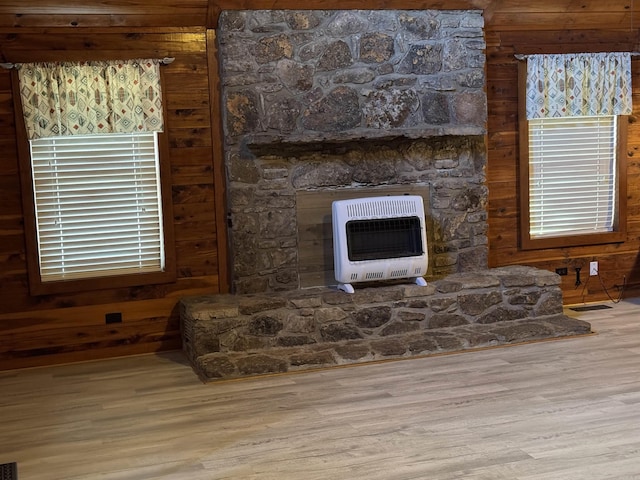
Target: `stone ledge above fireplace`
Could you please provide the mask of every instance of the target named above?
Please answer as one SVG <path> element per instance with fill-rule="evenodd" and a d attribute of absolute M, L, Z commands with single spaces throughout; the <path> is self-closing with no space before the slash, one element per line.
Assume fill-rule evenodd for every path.
<path fill-rule="evenodd" d="M 353 295 L 327 288 L 291 291 L 267 295 L 223 295 L 190 297 L 181 300 L 181 319 L 184 350 L 195 371 L 204 381 L 287 372 L 389 359 L 394 359 L 590 333 L 590 324 L 564 316 L 558 275 L 547 271 L 515 266 L 453 275 L 423 287 L 403 284 L 357 289 Z"/>
<path fill-rule="evenodd" d="M 318 150 L 326 153 L 334 152 L 339 149 L 344 150 L 361 142 L 382 144 L 395 142 L 399 139 L 428 139 L 432 137 L 463 136 L 481 136 L 486 133 L 485 128 L 476 126 L 447 126 L 445 127 L 425 127 L 418 131 L 405 131 L 400 133 L 395 131 L 381 132 L 377 130 L 362 129 L 358 134 L 337 132 L 333 133 L 309 133 L 297 135 L 290 135 L 284 136 L 268 134 L 258 134 L 246 135 L 243 140 L 243 144 L 256 156 L 273 155 L 283 156 L 306 155 Z"/>

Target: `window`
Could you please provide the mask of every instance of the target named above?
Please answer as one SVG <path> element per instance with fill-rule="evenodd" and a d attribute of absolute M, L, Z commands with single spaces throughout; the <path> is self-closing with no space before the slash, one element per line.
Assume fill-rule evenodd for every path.
<path fill-rule="evenodd" d="M 13 96 L 17 105 L 16 119 L 23 204 L 29 286 L 32 295 L 51 294 L 166 283 L 176 279 L 173 239 L 167 135 L 163 133 L 164 121 L 159 60 L 135 59 L 123 61 L 106 61 L 17 64 L 12 74 Z"/>
<path fill-rule="evenodd" d="M 148 133 L 53 137 L 31 140 L 31 159 L 40 275 L 42 282 L 72 279 L 83 279 L 104 276 L 163 271 L 165 267 L 163 240 L 162 207 L 160 200 L 159 167 L 156 132 Z"/>
<path fill-rule="evenodd" d="M 160 170 L 158 132 L 143 133 L 53 137 L 29 141 L 30 155 L 28 178 L 32 202 L 26 201 L 34 215 L 31 235 L 27 242 L 31 247 L 29 256 L 38 259 L 30 265 L 30 285 L 33 294 L 54 293 L 167 282 L 175 278 L 173 259 L 165 245 L 169 237 L 166 204 L 163 200 Z"/>
<path fill-rule="evenodd" d="M 525 249 L 550 248 L 618 242 L 625 241 L 626 183 L 624 156 L 626 151 L 626 117 L 613 115 L 577 116 L 526 119 L 522 111 L 520 117 L 520 169 L 521 247 Z"/>

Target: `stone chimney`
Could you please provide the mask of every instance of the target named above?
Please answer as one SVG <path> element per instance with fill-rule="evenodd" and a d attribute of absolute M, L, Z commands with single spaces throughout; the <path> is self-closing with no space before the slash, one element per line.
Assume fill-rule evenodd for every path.
<path fill-rule="evenodd" d="M 225 157 L 229 198 L 230 242 L 235 292 L 250 293 L 296 289 L 304 286 L 300 276 L 307 260 L 301 258 L 301 221 L 300 204 L 314 192 L 327 198 L 344 193 L 382 191 L 386 188 L 421 189 L 429 207 L 430 275 L 435 278 L 487 267 L 487 192 L 485 182 L 486 136 L 485 46 L 481 11 L 380 11 L 351 10 L 343 11 L 227 11 L 220 16 L 219 35 L 223 100 Z M 306 224 L 306 236 L 314 229 Z"/>

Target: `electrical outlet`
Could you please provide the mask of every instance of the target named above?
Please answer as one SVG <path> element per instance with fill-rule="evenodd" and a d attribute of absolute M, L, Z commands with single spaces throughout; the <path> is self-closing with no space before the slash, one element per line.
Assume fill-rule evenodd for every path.
<path fill-rule="evenodd" d="M 598 265 L 598 261 L 591 261 L 590 264 L 590 276 L 597 276 L 598 274 L 598 270 L 599 266 Z"/>
<path fill-rule="evenodd" d="M 105 316 L 105 323 L 107 324 L 120 323 L 122 322 L 122 314 L 119 312 L 113 312 L 111 313 L 106 313 Z"/>
<path fill-rule="evenodd" d="M 566 267 L 562 267 L 560 268 L 556 268 L 555 270 L 556 274 L 561 275 L 559 276 L 564 276 L 568 275 L 568 270 Z"/>

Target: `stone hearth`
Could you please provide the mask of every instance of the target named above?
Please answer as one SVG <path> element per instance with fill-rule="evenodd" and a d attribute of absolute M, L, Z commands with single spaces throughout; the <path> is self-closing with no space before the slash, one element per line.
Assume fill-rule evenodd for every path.
<path fill-rule="evenodd" d="M 352 295 L 328 288 L 288 291 L 272 294 L 199 296 L 182 299 L 181 316 L 184 350 L 196 373 L 205 381 L 287 372 L 456 351 L 590 333 L 590 324 L 563 315 L 559 275 L 544 270 L 515 266 L 452 275 L 424 286 L 401 284 L 359 288 Z"/>

